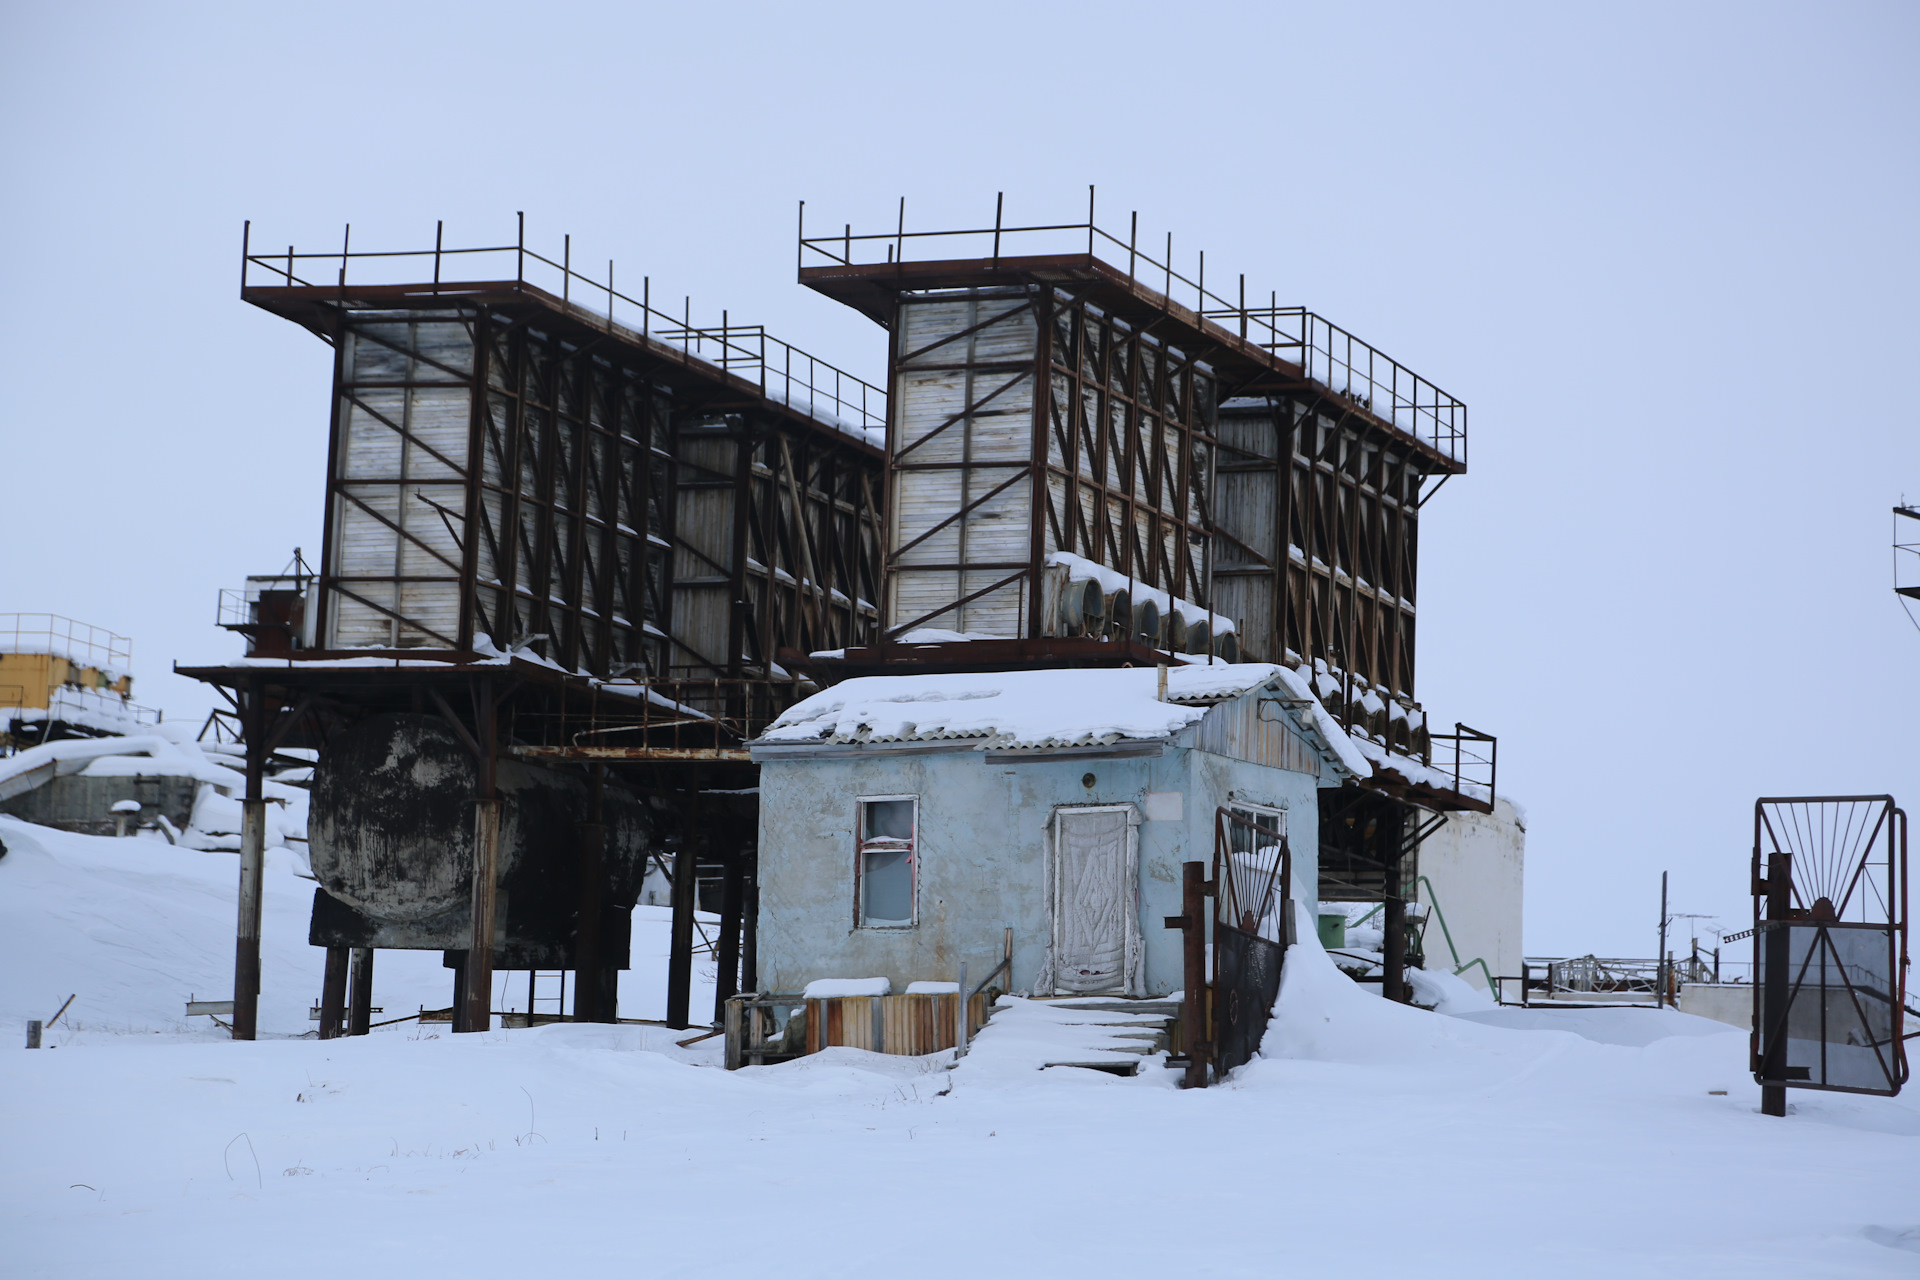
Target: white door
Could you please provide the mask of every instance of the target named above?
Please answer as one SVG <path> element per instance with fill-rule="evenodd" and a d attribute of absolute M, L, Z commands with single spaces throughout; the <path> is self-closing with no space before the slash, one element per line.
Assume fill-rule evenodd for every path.
<path fill-rule="evenodd" d="M 1129 805 L 1057 809 L 1055 818 L 1054 949 L 1055 991 L 1070 994 L 1127 993 L 1131 986 L 1138 933 L 1133 809 Z"/>

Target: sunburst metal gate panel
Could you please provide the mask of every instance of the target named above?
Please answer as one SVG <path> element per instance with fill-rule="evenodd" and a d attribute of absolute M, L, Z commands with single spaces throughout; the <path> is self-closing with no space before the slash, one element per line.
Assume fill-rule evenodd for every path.
<path fill-rule="evenodd" d="M 1287 905 L 1291 899 L 1291 859 L 1281 814 L 1223 806 L 1216 811 L 1216 836 L 1213 871 L 1215 911 L 1213 938 L 1213 1065 L 1219 1077 L 1250 1060 L 1259 1048 L 1278 992 L 1288 929 Z"/>
<path fill-rule="evenodd" d="M 1755 1015 L 1751 1057 L 1756 1079 L 1774 1096 L 1772 1112 L 1784 1112 L 1784 1087 L 1897 1095 L 1910 1072 L 1903 1047 L 1906 962 L 1906 817 L 1889 796 L 1766 798 L 1756 802 L 1753 868 L 1755 899 Z"/>

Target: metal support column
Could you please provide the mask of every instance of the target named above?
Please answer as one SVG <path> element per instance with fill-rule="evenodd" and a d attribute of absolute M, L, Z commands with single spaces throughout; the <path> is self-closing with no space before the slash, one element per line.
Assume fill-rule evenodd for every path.
<path fill-rule="evenodd" d="M 616 1021 L 617 989 L 617 970 L 610 974 L 602 959 L 605 918 L 605 871 L 606 837 L 603 809 L 605 766 L 597 763 L 589 770 L 587 820 L 578 828 L 579 852 L 575 962 L 574 1021 Z"/>
<path fill-rule="evenodd" d="M 348 1034 L 355 1036 L 368 1034 L 371 1023 L 374 948 L 352 948 L 348 1008 Z"/>
<path fill-rule="evenodd" d="M 479 749 L 474 838 L 474 865 L 471 904 L 471 930 L 464 975 L 465 1018 L 457 1030 L 468 1032 L 487 1031 L 491 1026 L 492 975 L 497 928 L 500 804 L 495 789 L 497 738 L 491 680 L 483 678 L 474 681 L 472 692 L 477 745 Z"/>
<path fill-rule="evenodd" d="M 742 950 L 741 981 L 745 991 L 758 992 L 757 939 L 758 889 L 756 879 L 749 878 L 745 882 L 742 911 Z"/>
<path fill-rule="evenodd" d="M 261 983 L 260 960 L 262 909 L 262 883 L 266 827 L 263 775 L 267 752 L 266 719 L 257 681 L 241 691 L 243 732 L 245 740 L 245 793 L 242 820 L 234 981 L 234 1017 L 232 1035 L 235 1040 L 254 1040 L 257 1033 L 258 1001 Z"/>
<path fill-rule="evenodd" d="M 1759 1064 L 1762 1081 L 1762 1114 L 1784 1118 L 1786 1114 L 1786 1027 L 1790 990 L 1790 932 L 1785 927 L 1766 930 L 1760 942 L 1764 957 L 1764 975 L 1761 996 L 1761 1024 L 1768 1049 L 1767 1057 Z M 1785 921 L 1791 908 L 1791 855 L 1777 851 L 1770 854 L 1765 878 L 1766 916 L 1768 921 Z"/>
<path fill-rule="evenodd" d="M 1395 894 L 1386 898 L 1382 912 L 1384 932 L 1382 976 L 1382 994 L 1385 999 L 1406 1002 L 1406 919 L 1405 900 Z M 1397 883 L 1399 866 L 1396 859 L 1388 864 L 1389 883 Z"/>
<path fill-rule="evenodd" d="M 604 904 L 606 827 L 597 821 L 580 824 L 578 829 L 579 847 L 578 901 L 575 946 L 575 970 L 574 1021 L 612 1021 L 610 993 L 603 991 L 602 937 Z"/>
<path fill-rule="evenodd" d="M 453 963 L 449 966 L 453 975 L 450 1030 L 457 1033 L 467 1030 L 465 1023 L 467 1010 L 466 995 L 466 983 L 467 953 L 463 951 L 450 951 L 445 954 Z"/>
<path fill-rule="evenodd" d="M 491 1026 L 491 995 L 497 915 L 499 804 L 497 797 L 475 801 L 474 866 L 470 938 L 463 973 L 464 1018 L 457 1030 L 465 1032 L 487 1031 Z"/>
<path fill-rule="evenodd" d="M 1205 879 L 1205 863 L 1190 860 L 1183 867 L 1184 1012 L 1184 1047 L 1188 1062 L 1185 1073 L 1185 1087 L 1198 1088 L 1207 1086 L 1211 1043 L 1208 1025 L 1205 927 L 1207 886 Z"/>
<path fill-rule="evenodd" d="M 737 852 L 727 855 L 723 879 L 722 914 L 716 960 L 716 992 L 713 1019 L 715 1025 L 721 1024 L 725 1016 L 727 1001 L 738 993 L 743 897 L 743 869 L 741 856 Z"/>
<path fill-rule="evenodd" d="M 666 1021 L 673 1030 L 689 1027 L 695 899 L 695 858 L 690 835 L 675 853 L 672 873 L 671 928 Z"/>
<path fill-rule="evenodd" d="M 326 949 L 323 988 L 320 1004 L 319 1038 L 325 1040 L 339 1037 L 342 1033 L 346 1002 L 350 948 L 343 946 L 331 946 Z"/>

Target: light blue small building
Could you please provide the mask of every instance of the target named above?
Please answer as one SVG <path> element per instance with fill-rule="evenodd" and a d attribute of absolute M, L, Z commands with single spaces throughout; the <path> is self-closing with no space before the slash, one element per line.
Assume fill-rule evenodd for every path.
<path fill-rule="evenodd" d="M 1298 675 L 1274 664 L 1215 665 L 869 677 L 846 680 L 795 705 L 750 747 L 761 768 L 758 942 L 759 987 L 766 992 L 798 992 L 815 979 L 888 977 L 895 992 L 916 981 L 954 981 L 964 961 L 976 980 L 1001 960 L 1006 929 L 1013 939 L 1010 991 L 1161 996 L 1183 987 L 1182 936 L 1163 921 L 1181 913 L 1182 862 L 1213 859 L 1217 810 L 1235 809 L 1288 838 L 1295 896 L 1316 910 L 1317 791 L 1369 773 L 1369 766 Z"/>

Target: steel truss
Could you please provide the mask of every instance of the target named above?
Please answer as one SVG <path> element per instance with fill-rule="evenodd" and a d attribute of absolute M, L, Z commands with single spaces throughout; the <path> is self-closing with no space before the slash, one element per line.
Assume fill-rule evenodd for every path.
<path fill-rule="evenodd" d="M 1450 740 L 1456 784 L 1492 785 L 1494 738 L 1468 729 L 1432 736 L 1414 696 L 1420 506 L 1466 464 L 1466 406 L 1339 328 L 1299 308 L 1248 305 L 1243 277 L 1236 302 L 1207 287 L 1204 258 L 1193 278 L 1140 247 L 1136 223 L 1123 238 L 1096 226 L 1090 201 L 1085 223 L 1013 227 L 907 232 L 862 234 L 799 235 L 800 280 L 892 329 L 892 455 L 889 460 L 888 636 L 927 626 L 1027 640 L 1037 661 L 1054 661 L 1041 590 L 1048 554 L 1064 550 L 1235 619 L 1240 657 L 1314 667 L 1318 694 L 1341 721 L 1393 749 L 1431 763 L 1436 736 Z M 929 327 L 921 317 L 965 302 L 973 313 Z M 1465 807 L 1491 809 L 1491 794 Z"/>
<path fill-rule="evenodd" d="M 573 290 L 595 298 L 572 268 L 513 245 L 470 252 L 516 255 L 515 279 L 451 283 L 442 268 L 465 251 L 435 249 L 431 254 L 245 254 L 247 272 L 271 274 L 272 284 L 243 283 L 243 299 L 308 326 L 335 345 L 335 389 L 324 548 L 318 581 L 318 649 L 524 651 L 582 674 L 686 680 L 767 678 L 781 653 L 869 643 L 877 633 L 882 452 L 868 436 L 883 422 L 884 393 L 751 328 L 695 329 L 604 286 L 604 315 L 570 300 Z M 432 281 L 347 285 L 347 274 L 414 257 L 432 263 Z M 316 257 L 338 266 L 335 284 L 313 284 L 301 274 Z M 558 270 L 559 296 L 528 281 L 527 263 Z M 613 319 L 621 307 L 638 309 L 638 329 Z"/>
<path fill-rule="evenodd" d="M 1425 754 L 1424 725 L 1413 704 L 1419 506 L 1428 471 L 1417 453 L 1368 431 L 1361 416 L 1327 396 L 1272 396 L 1231 402 L 1220 411 L 1213 606 L 1240 621 L 1243 651 L 1268 661 L 1318 662 L 1340 679 L 1340 697 L 1322 696 L 1336 713 L 1405 753 Z"/>

